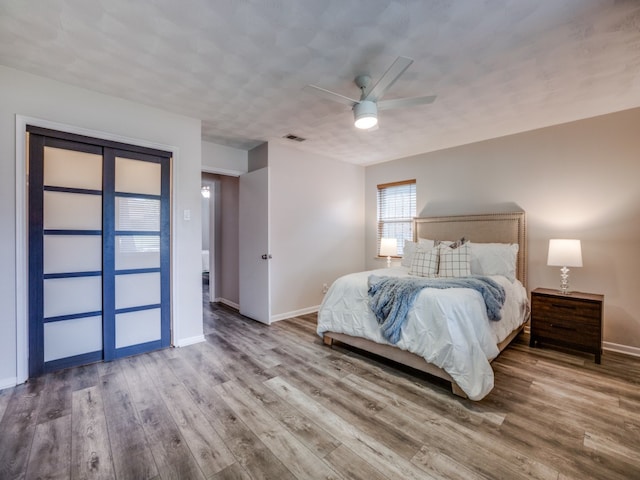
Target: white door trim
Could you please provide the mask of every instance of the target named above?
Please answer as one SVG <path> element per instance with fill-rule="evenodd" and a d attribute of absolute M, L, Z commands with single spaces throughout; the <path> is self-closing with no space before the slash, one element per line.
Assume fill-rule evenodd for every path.
<path fill-rule="evenodd" d="M 177 259 L 177 223 L 172 220 L 177 218 L 178 178 L 178 169 L 173 167 L 178 164 L 179 147 L 167 145 L 105 132 L 97 131 L 37 118 L 20 115 L 16 115 L 15 143 L 16 147 L 16 226 L 15 261 L 16 276 L 15 280 L 16 296 L 16 384 L 24 383 L 28 378 L 28 355 L 29 351 L 28 332 L 28 221 L 27 196 L 28 190 L 26 132 L 26 126 L 29 125 L 133 145 L 172 152 L 171 169 L 171 260 L 171 299 L 172 336 L 171 343 L 175 345 L 175 339 L 179 337 L 179 325 L 173 300 L 176 296 L 175 290 L 179 276 Z"/>

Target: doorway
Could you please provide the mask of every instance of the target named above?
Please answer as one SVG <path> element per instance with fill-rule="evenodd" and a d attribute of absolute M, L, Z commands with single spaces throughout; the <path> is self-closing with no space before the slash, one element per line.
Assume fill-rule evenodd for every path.
<path fill-rule="evenodd" d="M 203 294 L 209 302 L 221 303 L 239 311 L 239 181 L 239 177 L 230 175 L 207 172 L 201 172 L 201 187 L 209 187 L 208 191 L 202 190 L 204 194 L 209 193 L 209 199 L 202 195 L 202 238 L 203 278 L 208 277 L 209 284 L 203 284 Z M 207 269 L 209 274 L 204 275 Z"/>
<path fill-rule="evenodd" d="M 170 153 L 153 149 L 28 126 L 29 146 L 29 377 L 71 366 L 113 359 L 169 346 L 171 337 L 170 300 Z"/>

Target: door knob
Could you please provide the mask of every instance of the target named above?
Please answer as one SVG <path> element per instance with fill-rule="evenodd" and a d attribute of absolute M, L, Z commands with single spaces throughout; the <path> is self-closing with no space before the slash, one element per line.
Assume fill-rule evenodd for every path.
<path fill-rule="evenodd" d="M 265 260 L 273 258 L 272 257 L 272 255 L 270 254 L 264 254 L 260 257 Z"/>

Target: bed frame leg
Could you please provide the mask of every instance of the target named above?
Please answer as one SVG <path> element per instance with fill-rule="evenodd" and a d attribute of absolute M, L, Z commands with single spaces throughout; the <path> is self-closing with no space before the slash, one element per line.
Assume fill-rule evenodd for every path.
<path fill-rule="evenodd" d="M 468 398 L 466 394 L 456 383 L 452 381 L 451 384 L 452 392 L 453 394 L 462 398 Z"/>
<path fill-rule="evenodd" d="M 326 335 L 324 335 L 323 338 L 323 343 L 328 346 L 332 346 L 333 342 L 333 338 L 330 337 Z"/>

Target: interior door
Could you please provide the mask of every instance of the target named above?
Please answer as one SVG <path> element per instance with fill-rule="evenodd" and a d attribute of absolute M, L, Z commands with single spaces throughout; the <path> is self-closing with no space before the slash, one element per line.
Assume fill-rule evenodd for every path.
<path fill-rule="evenodd" d="M 270 324 L 271 309 L 270 300 L 270 263 L 271 257 L 269 246 L 269 169 L 267 167 L 241 175 L 239 180 L 239 244 L 240 248 L 239 289 L 240 313 L 251 318 L 266 324 Z"/>
<path fill-rule="evenodd" d="M 90 143 L 86 138 L 30 127 L 29 144 L 29 375 L 35 376 L 48 371 L 114 358 L 168 346 L 170 342 L 170 305 L 169 282 L 170 275 L 169 158 Z"/>
<path fill-rule="evenodd" d="M 105 273 L 104 303 L 108 311 L 108 340 L 105 344 L 105 360 L 170 346 L 170 282 L 169 278 L 170 256 L 169 174 L 167 164 L 159 157 L 110 148 L 106 148 L 105 191 L 104 259 Z"/>
<path fill-rule="evenodd" d="M 102 148 L 95 146 L 75 143 L 31 134 L 29 146 L 29 278 L 30 351 L 29 356 L 30 377 L 43 372 L 46 366 L 51 370 L 76 364 L 100 361 L 103 357 L 102 260 Z"/>

